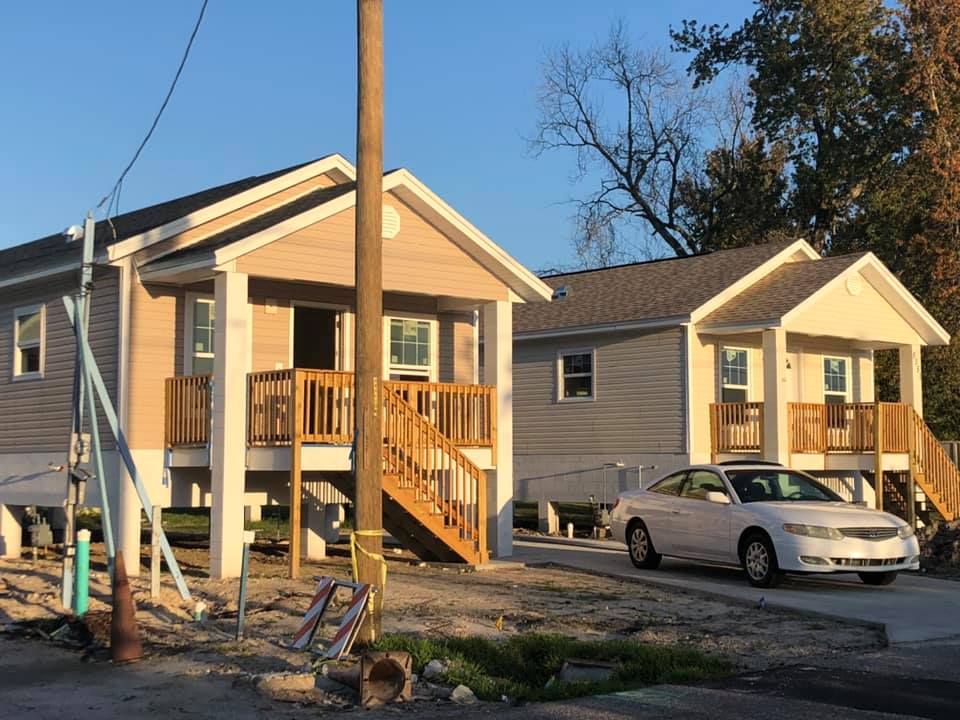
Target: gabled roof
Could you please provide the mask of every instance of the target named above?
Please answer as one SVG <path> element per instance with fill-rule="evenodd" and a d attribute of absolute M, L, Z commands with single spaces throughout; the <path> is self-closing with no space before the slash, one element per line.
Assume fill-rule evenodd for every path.
<path fill-rule="evenodd" d="M 95 250 L 98 255 L 110 244 L 138 235 L 230 197 L 268 182 L 311 163 L 302 163 L 276 171 L 224 184 L 113 217 L 110 222 L 103 220 L 95 224 L 96 246 Z M 0 280 L 27 274 L 48 267 L 71 264 L 79 265 L 81 243 L 68 243 L 60 231 L 42 238 L 0 251 Z"/>
<path fill-rule="evenodd" d="M 868 253 L 858 253 L 829 257 L 814 261 L 785 263 L 705 317 L 700 323 L 704 327 L 744 325 L 779 321 L 784 315 L 825 286 Z"/>
<path fill-rule="evenodd" d="M 805 251 L 806 243 L 795 240 L 720 251 L 681 258 L 672 258 L 594 270 L 554 275 L 542 279 L 553 289 L 565 288 L 566 296 L 550 303 L 515 307 L 514 312 L 514 332 L 518 334 L 660 321 L 664 324 L 685 322 L 699 309 L 721 293 L 743 281 L 772 260 Z"/>

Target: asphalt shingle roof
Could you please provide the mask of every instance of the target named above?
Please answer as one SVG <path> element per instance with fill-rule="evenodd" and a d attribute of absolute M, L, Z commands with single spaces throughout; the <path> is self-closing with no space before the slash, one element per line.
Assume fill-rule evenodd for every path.
<path fill-rule="evenodd" d="M 812 295 L 866 254 L 857 253 L 814 260 L 787 263 L 780 266 L 703 319 L 701 324 L 706 327 L 713 326 L 746 324 L 778 319 Z"/>
<path fill-rule="evenodd" d="M 265 175 L 253 176 L 214 187 L 195 193 L 116 216 L 112 218 L 113 229 L 106 220 L 97 222 L 95 228 L 97 253 L 113 242 L 134 236 L 182 217 L 210 205 L 274 179 L 310 163 L 301 163 Z M 0 280 L 75 260 L 79 263 L 82 243 L 67 243 L 61 231 L 39 239 L 0 251 Z"/>
<path fill-rule="evenodd" d="M 686 315 L 773 257 L 795 241 L 791 241 L 751 246 L 680 258 L 674 258 L 581 272 L 563 274 L 542 278 L 552 288 L 566 287 L 567 297 L 547 303 L 535 303 L 514 306 L 514 331 L 518 333 L 572 328 L 665 318 Z"/>

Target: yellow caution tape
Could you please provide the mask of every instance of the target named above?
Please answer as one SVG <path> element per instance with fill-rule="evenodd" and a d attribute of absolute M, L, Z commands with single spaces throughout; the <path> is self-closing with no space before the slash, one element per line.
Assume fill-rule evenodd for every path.
<path fill-rule="evenodd" d="M 357 555 L 357 551 L 376 561 L 380 564 L 380 583 L 381 601 L 385 590 L 387 573 L 387 566 L 385 558 L 382 554 L 370 552 L 357 543 L 357 536 L 368 537 L 381 537 L 383 534 L 383 530 L 354 530 L 350 536 L 351 557 L 353 578 L 354 582 L 359 582 Z"/>

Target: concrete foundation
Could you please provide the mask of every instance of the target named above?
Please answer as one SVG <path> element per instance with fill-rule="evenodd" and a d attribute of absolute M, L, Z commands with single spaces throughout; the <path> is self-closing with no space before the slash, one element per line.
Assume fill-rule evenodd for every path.
<path fill-rule="evenodd" d="M 558 503 L 549 501 L 541 498 L 538 502 L 538 528 L 540 532 L 551 534 L 559 534 L 559 524 Z"/>
<path fill-rule="evenodd" d="M 23 508 L 19 506 L 7 505 L 0 505 L 0 557 L 16 559 L 20 557 L 21 551 L 22 534 L 23 530 L 22 525 Z"/>
<path fill-rule="evenodd" d="M 261 522 L 262 518 L 262 505 L 244 505 L 244 519 L 245 523 Z"/>

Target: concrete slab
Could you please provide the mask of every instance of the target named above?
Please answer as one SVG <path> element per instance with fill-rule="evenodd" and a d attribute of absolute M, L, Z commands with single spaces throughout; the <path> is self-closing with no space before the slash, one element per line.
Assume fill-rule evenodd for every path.
<path fill-rule="evenodd" d="M 762 597 L 770 605 L 857 621 L 884 624 L 890 643 L 903 643 L 947 638 L 960 635 L 960 583 L 903 573 L 894 585 L 883 587 L 864 586 L 855 575 L 788 576 L 784 583 L 776 589 L 756 589 L 748 584 L 739 569 L 665 558 L 659 570 L 639 570 L 633 567 L 622 544 L 612 542 L 551 538 L 547 541 L 525 535 L 514 540 L 514 559 L 528 565 L 549 562 L 614 576 L 725 596 L 757 604 Z"/>

